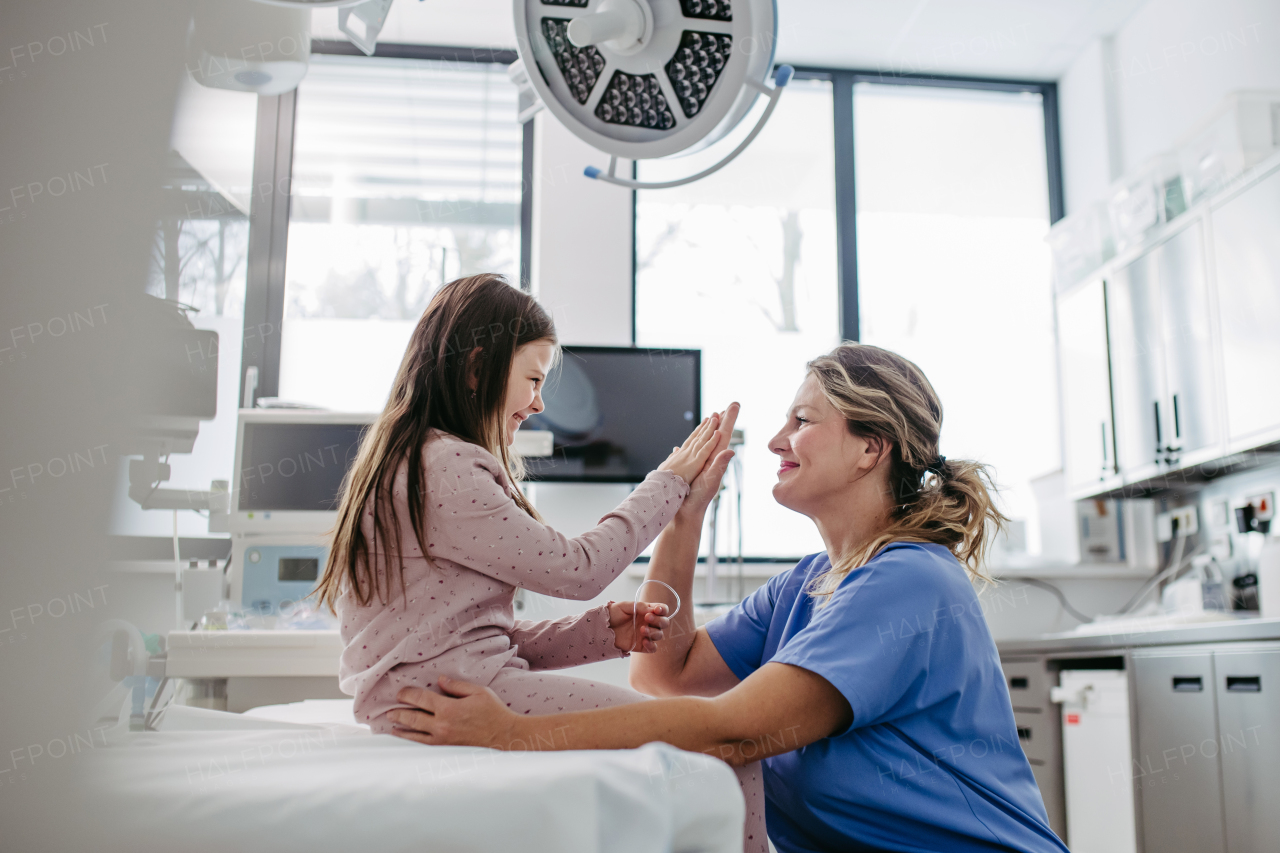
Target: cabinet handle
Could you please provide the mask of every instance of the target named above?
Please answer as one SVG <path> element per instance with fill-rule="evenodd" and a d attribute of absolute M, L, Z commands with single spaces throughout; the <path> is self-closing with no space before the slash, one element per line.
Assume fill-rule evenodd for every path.
<path fill-rule="evenodd" d="M 1203 682 L 1202 677 L 1198 676 L 1186 677 L 1172 676 L 1172 689 L 1176 692 L 1203 692 Z"/>
<path fill-rule="evenodd" d="M 1261 692 L 1260 676 L 1226 676 L 1226 689 L 1231 692 Z"/>
<path fill-rule="evenodd" d="M 1156 446 L 1156 462 L 1158 465 L 1161 461 L 1162 446 L 1163 444 L 1162 438 L 1161 421 L 1160 409 L 1158 400 L 1154 402 L 1154 417 Z"/>
<path fill-rule="evenodd" d="M 1102 444 L 1102 471 L 1099 478 L 1105 478 L 1110 469 L 1108 447 L 1106 421 L 1100 423 Z"/>
<path fill-rule="evenodd" d="M 1178 396 L 1176 393 L 1172 395 L 1172 402 L 1175 432 L 1175 438 L 1180 439 L 1181 437 L 1180 427 L 1179 406 Z"/>

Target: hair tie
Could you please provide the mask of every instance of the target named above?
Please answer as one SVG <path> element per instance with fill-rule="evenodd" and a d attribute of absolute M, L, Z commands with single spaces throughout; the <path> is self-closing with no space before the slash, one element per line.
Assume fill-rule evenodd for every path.
<path fill-rule="evenodd" d="M 666 618 L 674 618 L 680 611 L 682 604 L 679 594 L 672 586 L 662 581 L 654 579 L 644 579 L 637 589 L 633 603 L 633 629 L 635 636 L 633 646 L 628 653 L 633 652 L 641 645 L 638 620 L 638 608 L 641 598 L 641 591 L 646 584 L 657 584 L 663 586 L 672 593 L 676 601 L 675 611 Z"/>
<path fill-rule="evenodd" d="M 946 462 L 946 456 L 938 455 L 935 460 L 925 465 L 923 470 L 930 471 L 941 476 L 942 472 L 942 468 Z"/>

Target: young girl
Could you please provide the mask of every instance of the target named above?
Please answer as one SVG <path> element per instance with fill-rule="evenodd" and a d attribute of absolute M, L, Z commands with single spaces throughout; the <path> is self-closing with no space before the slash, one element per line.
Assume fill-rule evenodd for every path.
<path fill-rule="evenodd" d="M 559 351 L 553 323 L 535 300 L 495 275 L 479 275 L 449 283 L 435 295 L 413 333 L 385 409 L 367 435 L 345 483 L 330 554 L 318 593 L 339 617 L 345 649 L 341 659 L 340 687 L 355 698 L 355 717 L 378 733 L 392 733 L 389 710 L 411 707 L 395 698 L 403 687 L 436 689 L 441 676 L 487 685 L 515 714 L 542 715 L 631 703 L 645 698 L 635 691 L 544 671 L 656 650 L 667 624 L 662 605 L 607 604 L 574 617 L 541 622 L 515 621 L 513 603 L 516 589 L 583 601 L 599 595 L 661 531 L 673 517 L 704 467 L 717 484 L 727 460 L 717 414 L 710 417 L 593 530 L 571 539 L 545 525 L 518 487 L 523 468 L 509 448 L 523 420 L 543 410 L 542 385 Z M 763 797 L 758 765 L 738 770 L 747 796 L 749 850 L 764 850 Z"/>

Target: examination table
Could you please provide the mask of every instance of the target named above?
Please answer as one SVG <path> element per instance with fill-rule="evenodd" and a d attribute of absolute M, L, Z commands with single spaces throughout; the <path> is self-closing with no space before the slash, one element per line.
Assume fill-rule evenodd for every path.
<path fill-rule="evenodd" d="M 131 839 L 131 850 L 207 850 L 261 853 L 340 851 L 447 853 L 454 851 L 515 851 L 545 853 L 673 851 L 733 853 L 742 850 L 743 800 L 734 772 L 716 759 L 656 743 L 630 751 L 501 752 L 475 748 L 425 746 L 390 736 L 374 735 L 351 719 L 350 699 L 268 706 L 243 715 L 178 706 L 169 708 L 155 732 L 118 733 L 91 757 L 91 777 L 100 818 Z"/>

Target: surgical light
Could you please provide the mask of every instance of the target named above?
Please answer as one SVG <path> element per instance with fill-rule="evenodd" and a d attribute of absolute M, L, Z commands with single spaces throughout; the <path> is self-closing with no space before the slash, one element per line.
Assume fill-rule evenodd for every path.
<path fill-rule="evenodd" d="M 773 87 L 766 84 L 772 70 L 777 23 L 774 0 L 513 0 L 520 59 L 509 74 L 522 87 L 521 120 L 529 120 L 540 101 L 569 131 L 612 158 L 606 172 L 589 165 L 586 176 L 631 188 L 661 188 L 689 183 L 720 169 L 745 149 L 764 127 L 793 71 L 788 65 L 777 69 Z M 675 181 L 646 183 L 616 176 L 617 159 L 641 160 L 691 153 L 722 139 L 739 124 L 762 94 L 769 100 L 752 130 L 736 148 L 709 168 Z"/>

